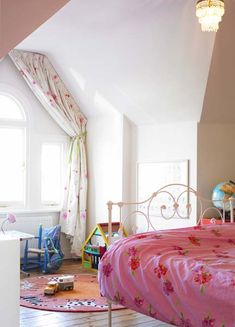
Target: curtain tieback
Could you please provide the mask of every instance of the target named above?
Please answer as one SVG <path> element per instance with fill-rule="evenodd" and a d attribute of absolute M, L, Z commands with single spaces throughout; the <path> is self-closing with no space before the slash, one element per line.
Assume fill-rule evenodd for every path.
<path fill-rule="evenodd" d="M 72 138 L 73 141 L 79 140 L 83 139 L 84 141 L 87 133 L 86 132 L 82 132 L 73 137 Z"/>
<path fill-rule="evenodd" d="M 85 143 L 86 132 L 82 132 L 71 138 L 71 141 L 69 153 L 69 163 L 73 162 L 72 161 L 72 155 L 74 147 L 75 145 L 76 147 L 77 155 L 79 155 L 79 148 L 80 146 L 79 141 L 83 140 Z"/>

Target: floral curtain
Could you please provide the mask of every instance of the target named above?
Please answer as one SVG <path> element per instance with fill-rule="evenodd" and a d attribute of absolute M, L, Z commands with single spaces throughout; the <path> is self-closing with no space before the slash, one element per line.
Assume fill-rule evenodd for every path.
<path fill-rule="evenodd" d="M 35 95 L 39 100 L 50 115 L 58 124 L 71 138 L 67 180 L 64 189 L 64 195 L 63 208 L 60 217 L 60 222 L 62 230 L 71 241 L 71 252 L 77 255 L 81 255 L 81 250 L 82 244 L 85 240 L 86 224 L 87 188 L 87 173 L 86 150 L 86 120 L 72 96 L 69 92 L 46 56 L 42 54 L 18 50 L 13 50 L 8 54 Z"/>

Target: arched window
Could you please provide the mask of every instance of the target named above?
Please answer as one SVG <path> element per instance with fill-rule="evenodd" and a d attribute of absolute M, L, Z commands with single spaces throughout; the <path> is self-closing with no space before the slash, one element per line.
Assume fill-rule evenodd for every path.
<path fill-rule="evenodd" d="M 6 207 L 10 206 L 19 207 L 24 206 L 25 200 L 25 177 L 26 155 L 26 115 L 20 103 L 11 95 L 4 93 L 0 93 L 0 158 L 1 156 L 0 165 L 0 207 Z"/>
<path fill-rule="evenodd" d="M 14 89 L 0 84 L 0 214 L 7 211 L 21 209 L 20 211 L 49 210 L 60 211 L 64 186 L 64 177 L 66 173 L 68 152 L 69 150 L 69 137 L 51 120 L 49 115 L 35 102 L 29 102 L 23 94 Z"/>
<path fill-rule="evenodd" d="M 18 101 L 12 97 L 12 96 L 4 94 L 0 94 L 0 109 L 1 107 L 0 114 L 0 118 L 1 120 L 20 121 L 25 121 L 25 114 L 23 109 L 20 104 L 20 103 L 16 102 Z"/>

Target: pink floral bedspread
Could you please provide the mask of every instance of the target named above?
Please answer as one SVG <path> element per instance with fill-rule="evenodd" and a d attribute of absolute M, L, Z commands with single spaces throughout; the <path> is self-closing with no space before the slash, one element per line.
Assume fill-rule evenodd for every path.
<path fill-rule="evenodd" d="M 211 225 L 139 234 L 117 241 L 105 254 L 100 262 L 98 275 L 101 294 L 110 299 L 129 308 L 160 320 L 177 326 L 188 327 L 235 327 L 235 224 L 226 224 L 224 225 Z"/>

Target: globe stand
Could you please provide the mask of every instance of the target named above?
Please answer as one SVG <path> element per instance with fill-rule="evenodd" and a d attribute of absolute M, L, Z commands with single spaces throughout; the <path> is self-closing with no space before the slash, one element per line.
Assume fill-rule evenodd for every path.
<path fill-rule="evenodd" d="M 230 211 L 225 211 L 225 222 L 230 222 L 231 221 L 230 218 Z M 223 210 L 221 209 L 219 209 L 222 215 L 223 215 Z"/>

